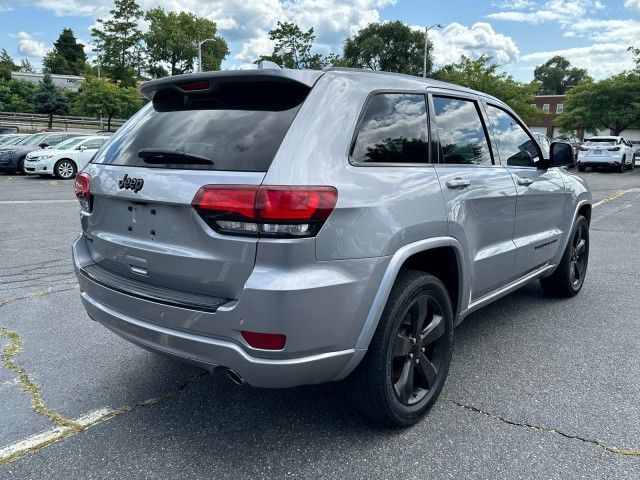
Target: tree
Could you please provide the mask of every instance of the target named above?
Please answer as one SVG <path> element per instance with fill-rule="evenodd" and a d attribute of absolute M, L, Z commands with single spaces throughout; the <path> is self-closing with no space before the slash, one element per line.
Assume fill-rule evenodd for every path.
<path fill-rule="evenodd" d="M 635 71 L 640 72 L 640 48 L 634 47 L 632 46 L 628 48 L 628 51 L 632 53 L 633 56 L 634 54 L 634 62 L 636 65 Z"/>
<path fill-rule="evenodd" d="M 19 69 L 21 72 L 30 73 L 36 73 L 35 69 L 31 63 L 27 58 L 23 58 L 20 62 Z"/>
<path fill-rule="evenodd" d="M 277 27 L 269 31 L 269 37 L 275 44 L 272 54 L 259 57 L 255 63 L 258 63 L 265 60 L 274 62 L 284 68 L 297 69 L 319 69 L 324 67 L 323 57 L 319 54 L 310 54 L 315 38 L 313 27 L 306 31 L 301 30 L 299 26 L 291 22 L 278 22 Z"/>
<path fill-rule="evenodd" d="M 72 30 L 68 28 L 64 28 L 54 44 L 53 50 L 45 55 L 43 62 L 44 69 L 53 74 L 80 75 L 84 72 L 87 59 L 84 49 L 84 45 L 78 42 Z"/>
<path fill-rule="evenodd" d="M 11 72 L 18 70 L 19 66 L 14 63 L 13 59 L 4 48 L 0 52 L 0 79 L 11 80 Z"/>
<path fill-rule="evenodd" d="M 398 20 L 393 22 L 377 23 L 370 24 L 353 37 L 346 40 L 344 48 L 344 58 L 351 67 L 402 73 L 413 75 L 422 75 L 423 69 L 423 59 L 425 43 L 425 37 L 423 32 L 413 30 Z M 427 63 L 427 73 L 431 72 L 432 66 L 432 59 L 430 54 Z"/>
<path fill-rule="evenodd" d="M 21 80 L 0 80 L 0 110 L 12 112 L 34 112 L 33 98 L 38 87 L 32 83 Z"/>
<path fill-rule="evenodd" d="M 640 125 L 640 76 L 633 73 L 624 73 L 596 82 L 589 80 L 585 80 L 575 87 L 568 91 L 565 106 L 565 113 L 557 119 L 557 123 L 563 131 L 572 131 L 579 128 L 583 128 L 588 132 L 594 133 L 602 129 L 609 129 L 612 135 L 618 135 L 632 125 Z"/>
<path fill-rule="evenodd" d="M 213 38 L 202 45 L 203 64 L 204 70 L 219 70 L 222 61 L 229 52 L 228 46 L 225 40 L 216 34 L 216 24 L 210 20 L 185 12 L 166 12 L 161 6 L 147 11 L 144 18 L 149 22 L 149 28 L 144 37 L 150 64 L 149 72 L 156 76 L 162 76 L 162 62 L 170 65 L 170 74 L 174 75 L 194 70 L 194 61 L 198 56 L 197 41 Z"/>
<path fill-rule="evenodd" d="M 459 63 L 446 65 L 434 74 L 434 78 L 463 86 L 486 93 L 500 99 L 508 105 L 527 123 L 531 123 L 540 118 L 540 111 L 530 103 L 536 92 L 536 84 L 522 84 L 504 72 L 499 72 L 500 66 L 492 62 L 492 57 L 483 55 L 475 61 L 463 55 Z"/>
<path fill-rule="evenodd" d="M 53 115 L 55 114 L 60 115 L 65 114 L 69 111 L 69 106 L 65 97 L 54 85 L 49 73 L 46 72 L 42 80 L 39 84 L 38 88 L 33 98 L 36 113 L 43 113 L 49 115 L 49 121 L 48 125 L 51 129 L 53 122 Z"/>
<path fill-rule="evenodd" d="M 140 57 L 141 41 L 143 37 L 139 24 L 143 14 L 138 4 L 133 0 L 115 0 L 115 8 L 111 10 L 108 19 L 97 19 L 99 26 L 91 30 L 97 55 L 103 71 L 111 78 L 124 86 L 134 86 L 136 71 Z"/>
<path fill-rule="evenodd" d="M 539 93 L 549 95 L 562 95 L 566 93 L 568 89 L 576 85 L 581 81 L 589 77 L 586 69 L 571 67 L 571 63 L 565 58 L 561 56 L 554 56 L 544 64 L 535 68 L 534 73 L 534 78 L 539 84 Z"/>
<path fill-rule="evenodd" d="M 107 117 L 107 129 L 111 131 L 111 122 L 114 117 L 128 117 L 135 113 L 142 105 L 142 101 L 135 87 L 119 87 L 108 79 L 88 78 L 81 86 L 79 93 L 76 99 L 75 109 L 79 114 L 98 116 L 103 115 Z"/>

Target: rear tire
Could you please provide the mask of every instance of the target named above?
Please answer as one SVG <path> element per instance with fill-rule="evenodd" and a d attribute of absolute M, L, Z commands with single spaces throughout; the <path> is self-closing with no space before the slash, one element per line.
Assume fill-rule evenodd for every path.
<path fill-rule="evenodd" d="M 453 315 L 451 302 L 446 288 L 437 278 L 419 271 L 403 270 L 398 275 L 373 338 L 364 359 L 347 380 L 346 384 L 351 402 L 358 411 L 378 422 L 397 427 L 408 427 L 419 421 L 428 411 L 435 402 L 445 382 L 451 360 L 453 345 Z"/>
<path fill-rule="evenodd" d="M 549 276 L 540 280 L 542 286 L 546 293 L 559 297 L 568 298 L 575 296 L 582 288 L 587 270 L 589 251 L 589 224 L 586 218 L 582 215 L 578 215 L 562 258 L 555 271 Z"/>
<path fill-rule="evenodd" d="M 25 158 L 20 158 L 22 159 L 19 159 L 16 173 L 24 175 L 25 174 L 24 170 L 24 166 Z"/>
<path fill-rule="evenodd" d="M 74 179 L 77 169 L 75 162 L 69 159 L 60 159 L 54 166 L 54 173 L 57 178 L 63 180 L 69 180 Z"/>
<path fill-rule="evenodd" d="M 623 156 L 619 169 L 619 173 L 624 173 L 624 172 L 626 168 L 626 156 Z"/>
<path fill-rule="evenodd" d="M 585 166 L 581 165 L 580 166 L 579 164 L 577 168 L 579 172 L 585 172 Z"/>

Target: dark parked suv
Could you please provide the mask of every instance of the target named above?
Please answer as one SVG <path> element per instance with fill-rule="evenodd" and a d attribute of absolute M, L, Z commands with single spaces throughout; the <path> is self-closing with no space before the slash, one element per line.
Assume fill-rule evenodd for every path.
<path fill-rule="evenodd" d="M 34 134 L 27 137 L 15 145 L 0 147 L 0 172 L 13 172 L 22 173 L 25 159 L 27 154 L 33 151 L 50 146 L 54 146 L 66 139 L 81 135 L 80 133 L 62 132 L 44 132 L 42 133 Z"/>
<path fill-rule="evenodd" d="M 142 85 L 142 92 L 152 101 L 116 132 L 76 178 L 76 194 L 80 200 L 82 233 L 72 248 L 83 303 L 90 317 L 133 343 L 209 369 L 225 368 L 233 381 L 261 387 L 285 387 L 344 380 L 356 407 L 381 422 L 400 426 L 414 424 L 435 402 L 446 378 L 452 354 L 454 329 L 468 314 L 537 278 L 552 296 L 575 296 L 583 286 L 588 263 L 591 195 L 584 181 L 561 167 L 573 163 L 573 151 L 569 143 L 553 142 L 546 157 L 522 121 L 501 100 L 457 86 L 401 75 L 343 69 L 309 71 L 271 69 L 194 74 L 156 80 Z"/>

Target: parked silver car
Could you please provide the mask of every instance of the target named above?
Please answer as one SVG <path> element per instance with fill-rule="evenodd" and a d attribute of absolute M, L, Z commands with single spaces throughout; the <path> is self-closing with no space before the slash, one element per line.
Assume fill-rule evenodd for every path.
<path fill-rule="evenodd" d="M 550 159 L 544 159 L 536 142 L 518 117 L 500 100 L 457 86 L 408 76 L 344 69 L 309 71 L 271 69 L 193 74 L 150 81 L 141 90 L 152 101 L 118 130 L 75 180 L 81 207 L 82 234 L 72 248 L 83 303 L 90 317 L 135 344 L 211 369 L 223 366 L 234 381 L 261 387 L 288 387 L 347 379 L 354 405 L 375 420 L 402 427 L 417 422 L 436 400 L 446 378 L 452 354 L 454 327 L 473 311 L 537 278 L 550 294 L 567 297 L 580 292 L 588 265 L 591 195 L 584 181 L 559 167 L 573 162 L 571 145 L 559 142 L 550 145 Z"/>

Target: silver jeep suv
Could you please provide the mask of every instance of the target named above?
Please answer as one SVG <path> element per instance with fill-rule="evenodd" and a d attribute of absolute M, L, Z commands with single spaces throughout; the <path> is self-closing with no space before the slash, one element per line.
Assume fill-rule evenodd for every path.
<path fill-rule="evenodd" d="M 548 159 L 520 119 L 500 100 L 458 86 L 401 75 L 342 69 L 303 71 L 266 69 L 192 74 L 151 81 L 141 87 L 150 103 L 118 130 L 77 177 L 75 187 L 81 206 L 82 234 L 72 248 L 83 303 L 90 317 L 133 343 L 210 369 L 223 367 L 236 382 L 261 387 L 285 387 L 343 380 L 359 410 L 378 421 L 397 426 L 412 425 L 428 411 L 443 386 L 451 359 L 454 327 L 469 313 L 537 278 L 551 295 L 574 296 L 583 286 L 588 260 L 591 195 L 584 181 L 560 167 L 574 162 L 569 143 L 552 143 Z"/>

